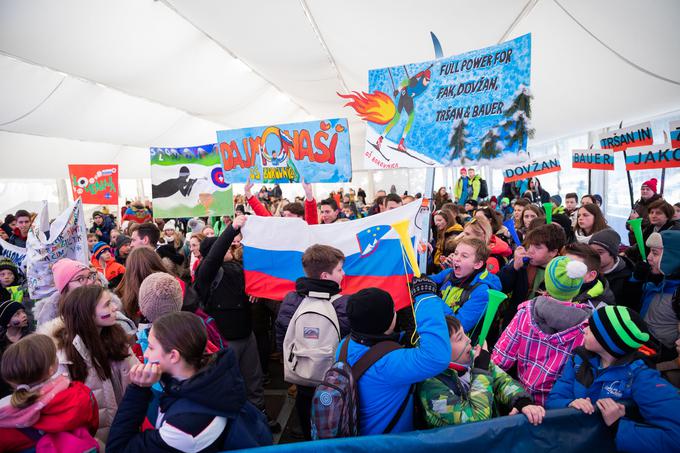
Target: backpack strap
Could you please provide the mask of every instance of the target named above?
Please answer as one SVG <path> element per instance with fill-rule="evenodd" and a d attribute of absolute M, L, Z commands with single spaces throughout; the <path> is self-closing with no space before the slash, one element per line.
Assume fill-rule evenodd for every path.
<path fill-rule="evenodd" d="M 410 398 L 413 393 L 415 386 L 415 384 L 413 384 L 409 387 L 409 391 L 407 393 L 398 410 L 395 414 L 392 419 L 383 432 L 383 434 L 390 433 L 400 419 L 407 405 Z"/>
<path fill-rule="evenodd" d="M 352 372 L 355 382 L 358 382 L 362 375 L 372 366 L 385 355 L 391 352 L 402 348 L 402 346 L 394 341 L 382 341 L 371 347 L 352 367 Z M 347 345 L 351 339 L 347 338 L 344 346 L 343 344 L 343 349 L 347 349 Z"/>

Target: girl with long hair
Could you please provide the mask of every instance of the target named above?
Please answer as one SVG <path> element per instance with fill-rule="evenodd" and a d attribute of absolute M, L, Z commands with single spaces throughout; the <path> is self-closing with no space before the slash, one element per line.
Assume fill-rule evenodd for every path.
<path fill-rule="evenodd" d="M 160 257 L 153 249 L 146 247 L 138 247 L 133 249 L 126 261 L 126 271 L 121 282 L 115 290 L 121 299 L 125 314 L 137 324 L 139 323 L 140 319 L 138 295 L 140 286 L 143 280 L 149 275 L 156 272 L 167 272 L 166 268 L 163 263 Z"/>
<path fill-rule="evenodd" d="M 272 437 L 264 415 L 247 401 L 245 389 L 234 352 L 229 348 L 209 356 L 204 355 L 207 339 L 206 328 L 197 316 L 185 311 L 166 314 L 155 320 L 149 334 L 149 343 L 144 355 L 147 364 L 134 367 L 130 373 L 130 383 L 112 426 L 107 448 L 114 452 L 163 451 L 195 451 L 196 445 L 202 445 L 201 452 L 221 451 L 228 449 L 253 447 L 272 444 Z M 153 396 L 150 388 L 159 381 L 164 391 L 160 397 L 159 413 L 154 430 L 138 432 Z M 226 418 L 225 414 L 239 414 L 235 417 Z"/>
<path fill-rule="evenodd" d="M 596 204 L 592 203 L 581 206 L 578 211 L 577 224 L 574 231 L 576 239 L 579 243 L 589 244 L 588 243 L 593 234 L 603 230 L 609 228 L 606 220 L 600 209 Z"/>
<path fill-rule="evenodd" d="M 38 331 L 52 337 L 57 347 L 58 371 L 67 374 L 72 380 L 84 383 L 92 390 L 99 407 L 99 428 L 95 436 L 103 442 L 107 441 L 108 431 L 128 382 L 128 373 L 131 367 L 139 363 L 130 348 L 129 339 L 122 327 L 117 323 L 115 314 L 117 307 L 111 303 L 111 294 L 99 285 L 78 287 L 67 295 L 60 308 L 61 318 L 57 322 L 46 325 Z"/>

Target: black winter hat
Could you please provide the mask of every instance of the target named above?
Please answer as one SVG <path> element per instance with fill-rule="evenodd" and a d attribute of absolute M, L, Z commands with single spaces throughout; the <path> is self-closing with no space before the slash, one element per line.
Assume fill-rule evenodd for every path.
<path fill-rule="evenodd" d="M 24 306 L 20 303 L 12 300 L 8 300 L 1 303 L 0 306 L 0 328 L 6 328 L 8 325 L 11 319 L 18 310 L 24 309 Z"/>
<path fill-rule="evenodd" d="M 184 256 L 178 253 L 172 244 L 165 244 L 158 247 L 156 251 L 161 258 L 167 258 L 177 265 L 180 266 L 184 263 Z"/>
<path fill-rule="evenodd" d="M 214 244 L 217 240 L 219 238 L 215 237 L 206 237 L 200 244 L 199 250 L 201 254 L 202 257 L 206 257 Z"/>
<path fill-rule="evenodd" d="M 131 238 L 127 236 L 123 235 L 119 235 L 115 243 L 115 248 L 118 249 L 123 246 L 131 243 Z"/>
<path fill-rule="evenodd" d="M 389 329 L 394 318 L 394 303 L 390 294 L 383 290 L 378 288 L 366 288 L 352 295 L 348 299 L 346 311 L 350 322 L 351 330 L 360 333 L 375 335 L 382 334 Z"/>
<path fill-rule="evenodd" d="M 614 230 L 610 228 L 607 228 L 596 233 L 592 235 L 588 243 L 590 245 L 598 245 L 602 247 L 607 250 L 609 254 L 615 257 L 619 254 L 619 247 L 621 243 L 621 239 L 619 234 Z"/>
<path fill-rule="evenodd" d="M 18 284 L 20 276 L 16 264 L 8 258 L 0 258 L 0 271 L 3 270 L 10 270 L 14 275 L 14 284 Z"/>

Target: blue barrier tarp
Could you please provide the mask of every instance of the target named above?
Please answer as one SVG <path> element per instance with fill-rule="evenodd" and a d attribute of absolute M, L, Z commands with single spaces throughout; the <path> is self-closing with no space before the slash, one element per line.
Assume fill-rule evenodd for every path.
<path fill-rule="evenodd" d="M 538 426 L 531 425 L 523 415 L 500 417 L 489 421 L 472 423 L 436 429 L 397 434 L 368 436 L 286 444 L 249 450 L 261 453 L 307 453 L 322 451 L 326 453 L 368 452 L 372 453 L 412 451 L 441 452 L 451 453 L 459 451 L 469 453 L 506 452 L 534 452 L 553 451 L 561 453 L 590 451 L 603 453 L 616 451 L 613 436 L 603 422 L 600 414 L 587 415 L 573 409 L 547 410 L 543 423 Z"/>

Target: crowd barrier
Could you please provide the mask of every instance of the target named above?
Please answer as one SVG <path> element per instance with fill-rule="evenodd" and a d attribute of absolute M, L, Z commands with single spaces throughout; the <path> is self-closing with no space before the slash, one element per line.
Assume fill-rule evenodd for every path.
<path fill-rule="evenodd" d="M 531 425 L 523 415 L 500 417 L 489 421 L 472 423 L 429 430 L 415 431 L 406 433 L 335 439 L 285 444 L 241 451 L 264 453 L 309 453 L 321 451 L 325 453 L 369 452 L 373 453 L 410 451 L 441 452 L 449 453 L 458 451 L 473 453 L 502 452 L 555 452 L 564 453 L 590 451 L 601 453 L 616 451 L 614 438 L 597 411 L 590 416 L 573 409 L 548 410 L 542 424 L 538 426 Z"/>

